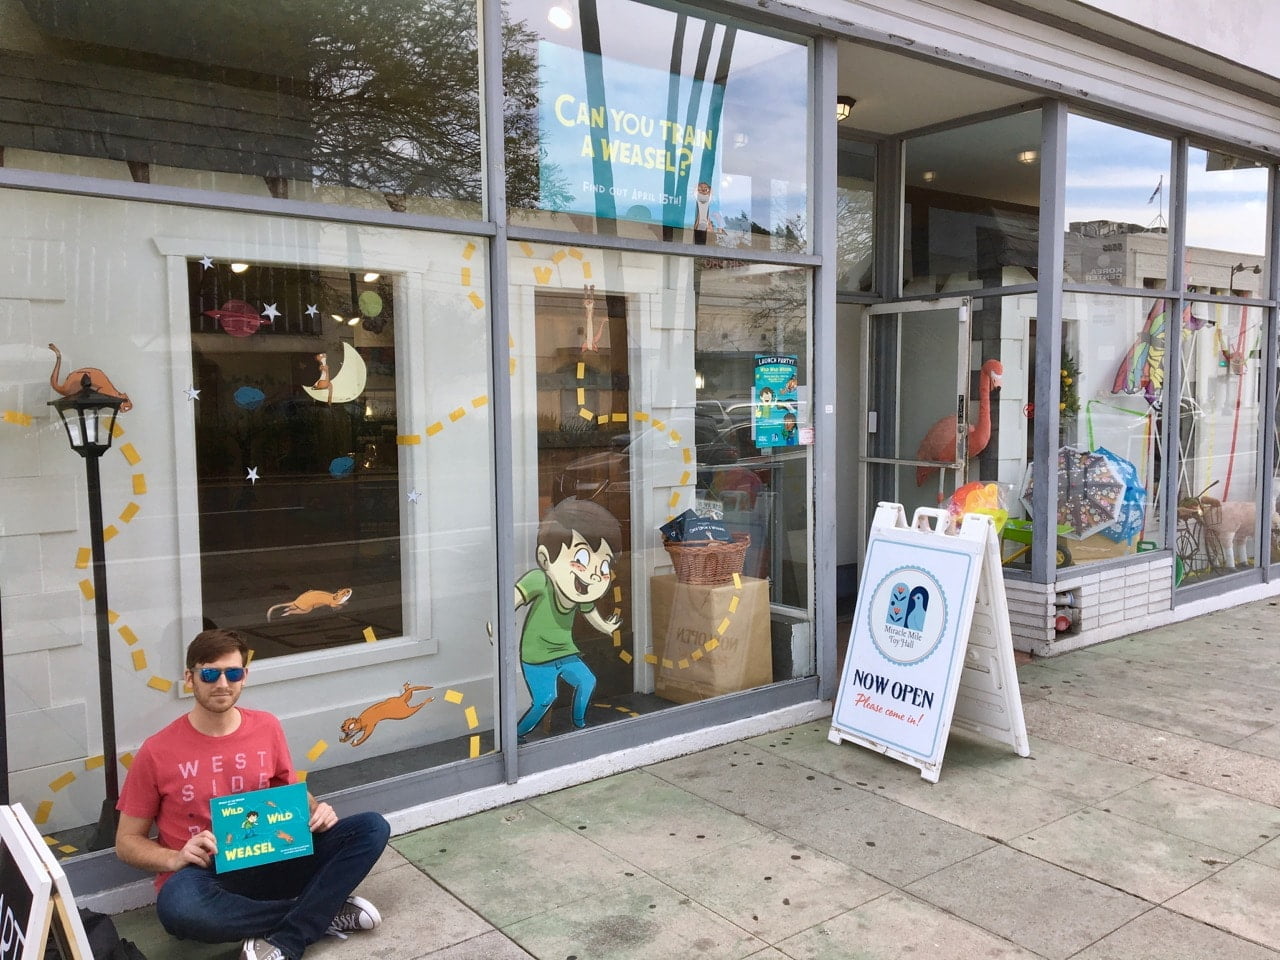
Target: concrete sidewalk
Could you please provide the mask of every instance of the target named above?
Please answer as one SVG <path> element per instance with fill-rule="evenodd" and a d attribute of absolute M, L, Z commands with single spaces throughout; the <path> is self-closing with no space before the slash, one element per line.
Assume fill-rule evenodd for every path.
<path fill-rule="evenodd" d="M 1262 601 L 1018 668 L 1033 757 L 1020 759 L 1006 747 L 953 733 L 936 786 L 906 766 L 854 746 L 829 744 L 826 723 L 812 723 L 657 764 L 398 837 L 360 891 L 381 906 L 387 920 L 379 930 L 313 946 L 307 958 L 650 960 L 687 957 L 828 960 L 851 958 L 1038 958 L 1089 960 L 1275 960 L 1280 957 L 1280 649 L 1277 601 Z M 147 909 L 118 916 L 117 924 L 152 960 L 236 957 L 236 947 L 205 947 L 170 940 Z"/>

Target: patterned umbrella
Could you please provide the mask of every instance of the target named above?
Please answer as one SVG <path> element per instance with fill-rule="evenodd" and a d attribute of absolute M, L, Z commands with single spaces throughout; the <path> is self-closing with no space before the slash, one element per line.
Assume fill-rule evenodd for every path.
<path fill-rule="evenodd" d="M 1058 500 L 1057 523 L 1068 528 L 1062 535 L 1082 540 L 1114 524 L 1119 517 L 1127 485 L 1116 464 L 1105 455 L 1064 445 L 1058 452 Z M 1030 513 L 1033 486 L 1029 469 L 1022 497 Z"/>
<path fill-rule="evenodd" d="M 1101 531 L 1103 535 L 1118 543 L 1130 543 L 1143 532 L 1145 520 L 1145 506 L 1147 493 L 1140 480 L 1137 468 L 1132 462 L 1116 454 L 1104 447 L 1098 447 L 1095 452 L 1109 459 L 1116 467 L 1118 472 L 1125 482 L 1125 491 L 1122 497 L 1117 521 Z"/>

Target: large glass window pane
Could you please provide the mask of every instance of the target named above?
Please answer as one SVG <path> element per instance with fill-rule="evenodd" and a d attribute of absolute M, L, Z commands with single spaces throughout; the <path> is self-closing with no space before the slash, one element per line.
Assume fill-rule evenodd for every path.
<path fill-rule="evenodd" d="M 874 284 L 875 194 L 876 149 L 874 145 L 843 139 L 839 145 L 836 193 L 837 289 L 843 292 L 871 292 Z"/>
<path fill-rule="evenodd" d="M 83 850 L 104 800 L 97 640 L 84 467 L 45 401 L 78 387 L 83 372 L 129 399 L 101 468 L 111 658 L 120 780 L 141 740 L 191 708 L 182 683 L 184 646 L 204 627 L 235 627 L 254 653 L 243 704 L 280 715 L 295 763 L 317 794 L 477 756 L 494 750 L 495 653 L 486 628 L 497 616 L 486 289 L 487 255 L 470 237 L 16 190 L 0 190 L 0 239 L 12 268 L 0 271 L 0 410 L 4 410 L 0 555 L 28 559 L 3 565 L 6 701 L 10 790 L 67 854 Z"/>
<path fill-rule="evenodd" d="M 905 164 L 903 278 L 905 294 L 926 295 L 1033 282 L 1037 270 L 1041 113 L 1035 110 L 914 138 L 905 144 Z"/>
<path fill-rule="evenodd" d="M 156 0 L 112 4 L 7 3 L 0 39 L 0 85 L 9 91 L 0 103 L 0 157 L 4 166 L 296 200 L 339 203 L 380 210 L 479 217 L 482 197 L 477 21 L 475 0 L 399 0 L 242 4 L 230 15 L 226 5 Z"/>
<path fill-rule="evenodd" d="M 1257 564 L 1266 554 L 1266 540 L 1260 549 L 1257 538 L 1270 530 L 1270 511 L 1260 511 L 1259 462 L 1262 415 L 1262 345 L 1268 309 L 1232 304 L 1194 304 L 1194 310 L 1208 310 L 1208 322 L 1197 319 L 1189 308 L 1183 342 L 1183 375 L 1179 411 L 1179 500 L 1176 547 L 1181 584 L 1191 583 Z"/>
<path fill-rule="evenodd" d="M 1179 435 L 1181 461 L 1176 545 L 1179 583 L 1188 585 L 1266 560 L 1271 532 L 1271 510 L 1261 510 L 1259 452 L 1261 448 L 1263 339 L 1270 307 L 1192 301 L 1182 342 L 1183 358 Z M 1266 256 L 1270 167 L 1233 155 L 1192 146 L 1188 156 L 1186 272 L 1189 294 L 1259 298 L 1267 295 L 1270 262 Z"/>
<path fill-rule="evenodd" d="M 525 133 L 507 144 L 509 202 L 512 220 L 581 232 L 617 233 L 733 247 L 800 250 L 807 246 L 808 173 L 810 165 L 808 109 L 809 50 L 805 45 L 755 32 L 723 19 L 708 19 L 627 0 L 591 0 L 552 6 L 538 0 L 511 0 L 506 5 L 512 51 L 506 60 L 507 125 Z M 513 84 L 525 94 L 518 98 L 510 95 Z"/>
<path fill-rule="evenodd" d="M 521 735 L 537 737 L 811 673 L 814 665 L 810 619 L 808 447 L 800 442 L 810 423 L 809 271 L 740 263 L 516 244 L 511 247 L 515 490 L 518 612 L 523 675 Z M 710 518 L 735 545 L 677 546 L 705 553 L 675 557 L 664 548 L 660 528 L 688 510 Z M 554 600 L 565 619 L 549 631 L 543 604 Z M 567 682 L 556 699 L 556 670 Z"/>
<path fill-rule="evenodd" d="M 1194 293 L 1250 297 L 1264 296 L 1268 287 L 1269 265 L 1266 255 L 1266 234 L 1268 219 L 1268 195 L 1270 168 L 1258 162 L 1192 146 L 1188 155 L 1187 215 L 1187 288 Z"/>
<path fill-rule="evenodd" d="M 1074 282 L 1136 288 L 1167 288 L 1168 234 L 1167 212 L 1171 201 L 1171 143 L 1166 139 L 1072 113 L 1068 120 L 1065 216 L 1068 225 L 1064 255 L 1064 280 Z"/>
<path fill-rule="evenodd" d="M 1172 318 L 1173 309 L 1165 299 L 1064 293 L 1062 313 L 1062 368 L 1058 371 L 1059 443 L 1056 459 L 1058 498 L 1056 511 L 1060 565 L 1077 564 L 1159 548 L 1163 543 L 1158 509 L 1161 484 L 1166 482 L 1171 459 L 1162 448 L 1161 440 L 1166 402 L 1165 376 L 1168 339 L 1188 325 Z M 1029 506 L 1037 505 L 1030 482 L 1023 488 Z"/>

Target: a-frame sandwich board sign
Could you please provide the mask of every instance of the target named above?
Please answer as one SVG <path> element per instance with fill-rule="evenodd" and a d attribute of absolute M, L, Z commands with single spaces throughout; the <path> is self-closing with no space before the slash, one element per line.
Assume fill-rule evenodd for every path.
<path fill-rule="evenodd" d="M 31 888 L 32 894 L 38 894 L 42 904 L 40 925 L 26 945 L 31 950 L 30 957 L 42 960 L 46 955 L 46 947 L 51 938 L 63 960 L 93 960 L 91 948 L 75 902 L 68 878 L 34 823 L 20 803 L 6 807 L 0 806 L 0 830 L 6 849 L 15 851 L 32 870 L 38 868 L 42 878 L 38 887 Z M 0 943 L 0 960 L 7 960 L 11 956 L 25 960 L 27 953 L 4 953 Z"/>
<path fill-rule="evenodd" d="M 0 954 L 7 960 L 42 960 L 50 926 L 52 879 L 10 807 L 0 805 Z"/>
<path fill-rule="evenodd" d="M 847 741 L 867 747 L 919 768 L 924 779 L 937 783 L 950 729 L 953 724 L 1011 745 L 1021 757 L 1030 754 L 1017 679 L 997 535 L 992 517 L 968 513 L 957 530 L 947 510 L 919 508 L 908 525 L 902 505 L 881 502 L 872 521 L 853 623 L 829 735 L 832 743 Z"/>

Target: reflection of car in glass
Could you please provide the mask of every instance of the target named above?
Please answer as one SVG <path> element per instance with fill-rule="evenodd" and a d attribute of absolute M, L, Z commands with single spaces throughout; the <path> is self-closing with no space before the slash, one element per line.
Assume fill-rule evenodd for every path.
<path fill-rule="evenodd" d="M 748 408 L 744 419 L 734 420 L 702 415 L 702 406 L 694 423 L 697 486 L 702 494 L 721 503 L 729 530 L 750 534 L 752 542 L 744 562 L 743 574 L 755 577 L 774 576 L 770 568 L 780 469 L 802 452 L 799 447 L 759 448 L 754 444 L 753 425 Z M 631 477 L 633 470 L 649 484 L 656 478 L 642 467 L 648 443 L 670 444 L 670 435 L 650 432 L 634 437 L 627 433 L 616 436 L 614 445 L 570 460 L 551 481 L 550 489 L 553 502 L 572 496 L 595 501 L 623 520 L 624 537 L 630 541 Z"/>
<path fill-rule="evenodd" d="M 553 483 L 553 497 L 556 501 L 572 496 L 599 502 L 617 516 L 627 516 L 630 509 L 630 477 L 634 458 L 643 456 L 641 439 L 624 433 L 615 438 L 616 448 L 590 453 L 569 462 Z M 751 422 L 726 425 L 714 418 L 698 415 L 694 423 L 695 458 L 698 466 L 699 486 L 706 488 L 712 484 L 714 474 L 722 468 L 738 464 L 745 457 L 757 457 L 765 454 L 751 443 Z"/>

